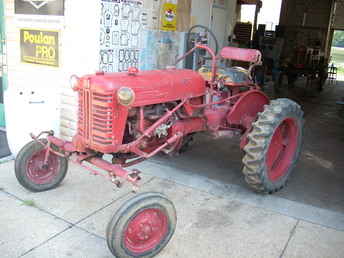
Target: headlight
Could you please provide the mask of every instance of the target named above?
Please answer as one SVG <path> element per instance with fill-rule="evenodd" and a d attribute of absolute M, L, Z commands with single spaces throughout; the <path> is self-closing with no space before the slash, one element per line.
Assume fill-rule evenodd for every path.
<path fill-rule="evenodd" d="M 80 78 L 78 76 L 74 75 L 73 74 L 70 78 L 70 86 L 73 90 L 77 90 L 78 86 L 77 88 Z"/>
<path fill-rule="evenodd" d="M 117 92 L 117 98 L 119 103 L 125 106 L 129 106 L 130 105 L 134 102 L 135 98 L 135 94 L 133 90 L 130 88 L 125 87 L 121 87 Z"/>

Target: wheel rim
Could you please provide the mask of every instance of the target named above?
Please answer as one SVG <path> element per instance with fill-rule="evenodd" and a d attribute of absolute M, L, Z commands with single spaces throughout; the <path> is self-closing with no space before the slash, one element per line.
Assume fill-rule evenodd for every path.
<path fill-rule="evenodd" d="M 266 162 L 268 170 L 268 176 L 271 181 L 277 181 L 286 174 L 290 166 L 293 161 L 298 145 L 298 139 L 299 131 L 296 120 L 292 118 L 288 118 L 283 120 L 275 130 L 270 143 L 267 154 Z"/>
<path fill-rule="evenodd" d="M 168 229 L 168 219 L 166 215 L 162 210 L 154 208 L 150 208 L 139 212 L 135 217 L 131 219 L 126 228 L 124 232 L 124 243 L 126 248 L 130 251 L 134 253 L 140 254 L 151 250 L 158 246 L 165 237 L 167 233 Z"/>
<path fill-rule="evenodd" d="M 60 167 L 59 160 L 57 156 L 51 153 L 50 154 L 47 161 L 47 165 L 45 167 L 44 164 L 45 157 L 46 151 L 45 147 L 44 149 L 38 151 L 32 154 L 32 156 L 28 159 L 26 169 L 27 176 L 33 183 L 38 184 L 46 184 L 52 181 L 54 177 L 58 174 L 59 168 Z"/>

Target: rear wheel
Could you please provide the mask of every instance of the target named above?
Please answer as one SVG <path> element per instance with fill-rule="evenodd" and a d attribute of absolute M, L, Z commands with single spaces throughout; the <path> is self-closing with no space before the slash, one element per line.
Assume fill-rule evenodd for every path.
<path fill-rule="evenodd" d="M 259 192 L 272 193 L 281 189 L 286 183 L 290 174 L 295 166 L 300 154 L 302 140 L 303 120 L 303 112 L 298 104 L 288 99 L 278 99 L 271 101 L 270 105 L 266 105 L 263 112 L 258 115 L 257 121 L 253 123 L 252 131 L 248 135 L 248 143 L 244 148 L 245 154 L 243 161 L 244 165 L 243 172 L 247 183 L 255 190 Z"/>
<path fill-rule="evenodd" d="M 167 244 L 173 235 L 175 230 L 176 222 L 176 212 L 173 203 L 160 193 L 143 193 L 136 196 L 125 203 L 115 214 L 107 226 L 106 236 L 108 246 L 113 255 L 120 258 L 127 257 L 152 257 L 159 253 Z"/>
<path fill-rule="evenodd" d="M 22 186 L 31 191 L 36 192 L 44 191 L 52 189 L 57 187 L 61 183 L 65 176 L 68 169 L 68 159 L 58 156 L 54 153 L 50 153 L 46 165 L 44 165 L 45 156 L 46 152 L 46 148 L 41 144 L 35 141 L 32 141 L 27 144 L 21 149 L 16 158 L 15 163 L 15 174 L 17 179 Z M 42 141 L 46 143 L 46 140 L 42 140 Z"/>

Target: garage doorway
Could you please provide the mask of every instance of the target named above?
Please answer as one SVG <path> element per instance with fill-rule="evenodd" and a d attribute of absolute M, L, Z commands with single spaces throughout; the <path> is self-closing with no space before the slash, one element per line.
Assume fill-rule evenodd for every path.
<path fill-rule="evenodd" d="M 277 25 L 279 25 L 280 15 L 282 4 L 282 0 L 264 0 L 263 3 L 262 7 L 258 13 L 258 17 L 257 24 L 265 24 L 266 26 L 266 30 L 273 31 L 275 31 Z M 254 22 L 255 13 L 256 9 L 256 5 L 248 4 L 244 4 L 241 6 L 241 10 L 240 21 L 243 22 L 249 22 L 253 24 Z"/>
<path fill-rule="evenodd" d="M 4 90 L 6 89 L 7 85 L 6 62 L 6 49 L 5 32 L 4 9 L 4 1 L 1 1 L 0 4 L 0 158 L 2 158 L 10 155 L 6 134 L 5 112 L 4 105 Z"/>
<path fill-rule="evenodd" d="M 343 80 L 344 76 L 344 30 L 335 30 L 333 36 L 332 44 L 331 49 L 331 55 L 330 68 L 332 65 L 337 68 L 336 70 L 337 74 L 337 78 Z"/>

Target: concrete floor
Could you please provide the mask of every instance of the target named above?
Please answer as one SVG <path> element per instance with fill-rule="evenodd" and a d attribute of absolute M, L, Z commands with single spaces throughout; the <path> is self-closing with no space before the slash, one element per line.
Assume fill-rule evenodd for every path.
<path fill-rule="evenodd" d="M 215 141 L 203 135 L 199 135 L 189 151 L 181 156 L 173 158 L 161 156 L 137 166 L 144 172 L 144 180 L 140 191 L 159 191 L 164 193 L 175 202 L 178 215 L 178 226 L 173 239 L 159 257 L 329 257 L 343 257 L 344 249 L 344 160 L 342 159 L 344 119 L 340 117 L 335 102 L 340 96 L 344 96 L 344 82 L 337 85 L 328 87 L 320 95 L 310 91 L 306 92 L 301 88 L 280 94 L 300 101 L 304 108 L 306 116 L 304 147 L 300 161 L 287 187 L 277 194 L 268 196 L 255 194 L 248 189 L 241 174 L 241 154 L 237 140 Z M 128 186 L 115 191 L 112 185 L 100 177 L 94 177 L 78 167 L 71 165 L 68 175 L 60 187 L 51 191 L 40 193 L 31 193 L 22 188 L 15 179 L 12 162 L 0 163 L 0 257 L 111 257 L 104 239 L 104 231 L 109 218 L 118 207 L 132 195 Z M 33 206 L 27 206 L 28 199 Z"/>
<path fill-rule="evenodd" d="M 327 85 L 321 94 L 303 88 L 299 86 L 292 90 L 280 93 L 278 97 L 288 97 L 300 103 L 305 113 L 304 142 L 301 158 L 286 188 L 279 192 L 277 196 L 290 200 L 338 212 L 344 213 L 344 161 L 343 157 L 344 145 L 344 112 L 340 115 L 339 106 L 334 103 L 344 95 L 344 82 L 338 82 L 337 85 Z M 189 151 L 178 157 L 168 158 L 164 156 L 157 157 L 153 160 L 160 164 L 164 164 L 208 178 L 230 184 L 246 187 L 241 171 L 242 165 L 241 160 L 243 155 L 238 146 L 238 139 L 226 139 L 214 140 L 206 135 L 200 134 L 196 138 Z M 273 95 L 270 88 L 268 94 Z"/>
<path fill-rule="evenodd" d="M 145 175 L 139 192 L 156 191 L 162 192 L 174 202 L 178 216 L 176 232 L 170 243 L 158 256 L 167 258 L 178 257 L 202 258 L 253 257 L 275 258 L 280 257 L 292 258 L 297 257 L 336 257 L 341 258 L 344 251 L 344 228 L 336 229 L 306 219 L 277 212 L 272 209 L 258 206 L 270 203 L 279 205 L 288 211 L 295 208 L 295 204 L 286 202 L 275 196 L 259 196 L 250 192 L 244 193 L 241 189 L 230 188 L 211 180 L 205 180 L 201 176 L 190 178 L 181 170 L 148 162 L 141 169 L 150 173 Z M 31 193 L 21 187 L 15 179 L 12 162 L 0 164 L 0 253 L 2 258 L 22 257 L 27 258 L 56 257 L 56 258 L 79 257 L 87 258 L 112 257 L 107 248 L 104 236 L 106 226 L 110 218 L 120 205 L 133 195 L 128 187 L 116 189 L 101 177 L 92 176 L 79 167 L 71 164 L 68 174 L 62 185 L 53 190 L 40 193 Z M 176 181 L 164 178 L 163 173 L 174 175 Z M 297 207 L 309 211 L 313 207 Z M 252 204 L 246 203 L 251 198 Z M 321 211 L 314 212 L 321 216 Z M 344 220 L 342 215 L 342 225 Z"/>

